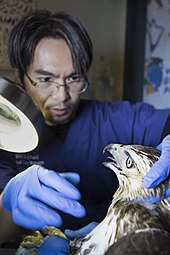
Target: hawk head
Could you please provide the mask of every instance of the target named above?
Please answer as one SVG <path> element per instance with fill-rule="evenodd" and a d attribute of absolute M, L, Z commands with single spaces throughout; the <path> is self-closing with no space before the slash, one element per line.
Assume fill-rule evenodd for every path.
<path fill-rule="evenodd" d="M 114 171 L 117 176 L 119 183 L 119 196 L 127 197 L 131 200 L 142 200 L 145 198 L 155 197 L 159 197 L 163 196 L 165 191 L 169 184 L 169 180 L 164 181 L 161 185 L 153 189 L 148 189 L 144 188 L 143 181 L 144 176 L 150 169 L 153 164 L 159 159 L 160 155 L 159 151 L 149 146 L 133 145 L 110 144 L 105 147 L 104 152 L 109 152 L 109 156 L 110 162 L 104 162 L 104 165 Z"/>

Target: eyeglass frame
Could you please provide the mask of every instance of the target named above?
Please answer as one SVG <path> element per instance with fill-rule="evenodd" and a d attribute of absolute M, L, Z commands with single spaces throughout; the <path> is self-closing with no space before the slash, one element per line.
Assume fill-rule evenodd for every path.
<path fill-rule="evenodd" d="M 87 89 L 89 85 L 89 82 L 86 78 L 85 80 L 81 82 L 85 83 L 85 86 L 82 91 L 78 92 L 80 94 L 84 93 Z M 28 79 L 32 85 L 36 88 L 36 87 L 39 82 L 39 81 L 36 82 L 31 79 L 30 76 L 26 73 L 25 73 Z M 57 83 L 59 82 L 53 81 L 51 82 L 54 83 L 57 85 L 58 85 L 58 90 L 59 92 L 59 88 L 63 86 L 64 87 L 69 88 L 69 87 L 66 83 L 62 84 Z M 74 82 L 70 82 L 70 84 L 72 83 Z"/>

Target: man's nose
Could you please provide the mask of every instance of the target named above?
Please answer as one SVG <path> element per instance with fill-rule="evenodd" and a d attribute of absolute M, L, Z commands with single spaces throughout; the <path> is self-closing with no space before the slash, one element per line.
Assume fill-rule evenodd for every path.
<path fill-rule="evenodd" d="M 60 85 L 58 89 L 56 86 L 56 90 L 55 88 L 52 94 L 52 98 L 60 101 L 64 101 L 63 102 L 67 100 L 69 96 L 68 89 L 66 85 Z"/>

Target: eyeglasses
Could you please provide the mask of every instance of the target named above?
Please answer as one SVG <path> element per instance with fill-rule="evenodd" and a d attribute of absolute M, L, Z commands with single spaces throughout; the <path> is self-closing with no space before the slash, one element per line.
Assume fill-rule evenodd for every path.
<path fill-rule="evenodd" d="M 43 80 L 38 81 L 34 81 L 26 74 L 27 77 L 33 86 L 39 89 L 48 93 L 51 93 L 55 91 L 58 92 L 61 86 L 62 87 L 66 87 L 67 91 L 74 93 L 80 93 L 78 94 L 84 93 L 89 85 L 88 81 L 79 77 L 78 75 L 74 75 L 65 80 L 65 82 L 64 84 L 60 84 L 56 81 L 54 80 L 50 77 L 44 77 Z"/>

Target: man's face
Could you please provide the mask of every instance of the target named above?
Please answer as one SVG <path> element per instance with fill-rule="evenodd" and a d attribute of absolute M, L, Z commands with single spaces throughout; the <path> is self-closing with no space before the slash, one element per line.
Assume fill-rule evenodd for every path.
<path fill-rule="evenodd" d="M 62 85 L 75 74 L 71 53 L 69 48 L 63 39 L 59 39 L 45 38 L 40 41 L 37 46 L 35 50 L 33 62 L 28 68 L 27 73 L 31 80 L 35 82 L 50 80 L 54 80 Z M 25 88 L 27 92 L 41 111 L 44 117 L 46 124 L 50 126 L 59 125 L 66 123 L 73 119 L 77 110 L 79 103 L 80 98 L 80 94 L 70 91 L 64 86 L 59 87 L 58 92 L 55 85 L 52 90 L 44 89 L 40 86 L 33 86 L 25 74 Z"/>

